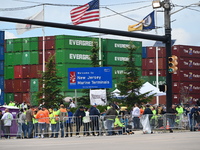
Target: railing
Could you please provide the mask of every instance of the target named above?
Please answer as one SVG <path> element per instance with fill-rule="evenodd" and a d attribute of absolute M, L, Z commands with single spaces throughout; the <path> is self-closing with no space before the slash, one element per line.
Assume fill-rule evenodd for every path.
<path fill-rule="evenodd" d="M 144 115 L 139 118 L 139 128 L 135 129 L 133 119 L 130 115 L 118 116 L 89 116 L 81 118 L 73 116 L 73 117 L 63 117 L 61 121 L 59 117 L 53 118 L 43 118 L 47 120 L 47 122 L 36 122 L 32 123 L 28 122 L 20 123 L 17 119 L 13 119 L 10 127 L 3 126 L 2 121 L 0 121 L 0 138 L 4 137 L 7 138 L 17 137 L 18 138 L 39 138 L 48 137 L 53 138 L 62 137 L 62 138 L 66 137 L 79 136 L 77 137 L 84 136 L 88 136 L 111 135 L 115 135 L 132 134 L 134 130 L 143 130 L 145 134 L 149 130 L 151 132 L 173 130 L 187 130 L 196 128 L 197 122 L 196 118 L 189 118 L 188 116 L 181 114 L 182 115 L 165 114 L 163 115 Z M 54 119 L 53 123 L 52 119 Z"/>

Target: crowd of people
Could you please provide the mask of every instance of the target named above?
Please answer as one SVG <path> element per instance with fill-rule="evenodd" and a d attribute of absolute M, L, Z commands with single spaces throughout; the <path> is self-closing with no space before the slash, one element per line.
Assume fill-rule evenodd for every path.
<path fill-rule="evenodd" d="M 169 131 L 173 132 L 174 127 L 176 124 L 180 124 L 184 116 L 188 116 L 188 124 L 191 131 L 198 129 L 200 124 L 200 109 L 198 105 L 195 105 L 191 107 L 188 106 L 174 105 L 174 103 L 167 113 L 165 105 L 161 105 L 157 106 L 148 104 L 142 105 L 135 104 L 129 112 L 126 107 L 123 109 L 119 106 L 117 102 L 111 103 L 107 106 L 107 108 L 104 112 L 100 112 L 98 108 L 96 103 L 92 104 L 90 108 L 87 108 L 83 106 L 78 107 L 75 113 L 71 112 L 71 107 L 75 107 L 75 105 L 66 106 L 63 104 L 60 105 L 59 109 L 55 108 L 48 108 L 43 104 L 39 106 L 32 106 L 24 102 L 24 103 L 17 105 L 20 111 L 16 116 L 16 122 L 18 127 L 16 135 L 17 138 L 55 138 L 62 137 L 60 138 L 76 136 L 80 138 L 80 133 L 83 133 L 83 136 L 99 136 L 102 132 L 102 124 L 108 136 L 111 136 L 117 134 L 134 134 L 133 130 L 140 130 L 143 128 L 144 133 L 153 133 L 154 128 L 160 128 L 160 129 L 169 124 Z M 5 109 L 4 115 L 0 110 L 1 127 L 1 131 L 6 139 L 11 137 L 10 129 L 12 125 L 13 115 L 9 111 L 9 109 Z M 15 102 L 11 102 L 7 105 L 12 106 L 16 106 Z M 148 116 L 147 122 L 143 123 L 145 118 L 142 116 Z M 166 115 L 166 118 L 163 118 L 164 114 Z M 149 132 L 145 131 L 149 130 Z"/>

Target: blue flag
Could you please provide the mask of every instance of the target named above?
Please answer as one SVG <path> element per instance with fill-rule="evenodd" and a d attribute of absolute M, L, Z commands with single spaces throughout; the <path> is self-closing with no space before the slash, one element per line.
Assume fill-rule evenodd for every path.
<path fill-rule="evenodd" d="M 138 23 L 133 25 L 129 25 L 128 27 L 128 31 L 146 31 L 150 30 L 155 29 L 155 22 L 154 11 L 152 12 L 148 15 L 141 21 Z"/>

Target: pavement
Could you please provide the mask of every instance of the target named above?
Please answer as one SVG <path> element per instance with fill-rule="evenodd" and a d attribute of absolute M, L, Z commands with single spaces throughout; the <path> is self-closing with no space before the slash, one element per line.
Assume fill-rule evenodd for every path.
<path fill-rule="evenodd" d="M 143 134 L 142 131 L 135 131 L 135 134 L 131 135 L 127 135 L 105 136 L 98 136 L 94 137 L 92 136 L 86 137 L 82 137 L 76 138 L 78 137 L 58 138 L 24 139 L 0 139 L 0 150 L 20 150 L 24 149 L 29 150 L 59 150 L 57 149 L 78 150 L 121 150 L 137 149 L 144 150 L 200 150 L 200 141 L 199 143 L 200 136 L 200 132 L 176 132 L 172 133 L 166 132 L 167 133 L 160 132 L 156 132 L 153 134 Z"/>

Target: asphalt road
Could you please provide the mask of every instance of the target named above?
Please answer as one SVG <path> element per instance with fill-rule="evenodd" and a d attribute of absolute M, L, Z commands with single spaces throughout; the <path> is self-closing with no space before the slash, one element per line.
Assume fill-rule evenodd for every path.
<path fill-rule="evenodd" d="M 8 140 L 4 139 L 0 139 L 0 150 L 57 150 L 65 149 L 70 150 L 125 150 L 130 150 L 134 149 L 145 150 L 200 150 L 200 132 L 189 132 L 167 133 L 145 134 L 143 134 L 140 132 L 135 132 L 135 134 L 133 135 L 102 136 L 96 137 L 84 137 L 76 138 L 78 137 L 61 138 L 51 139 L 53 138 L 35 139 L 10 139 Z"/>

